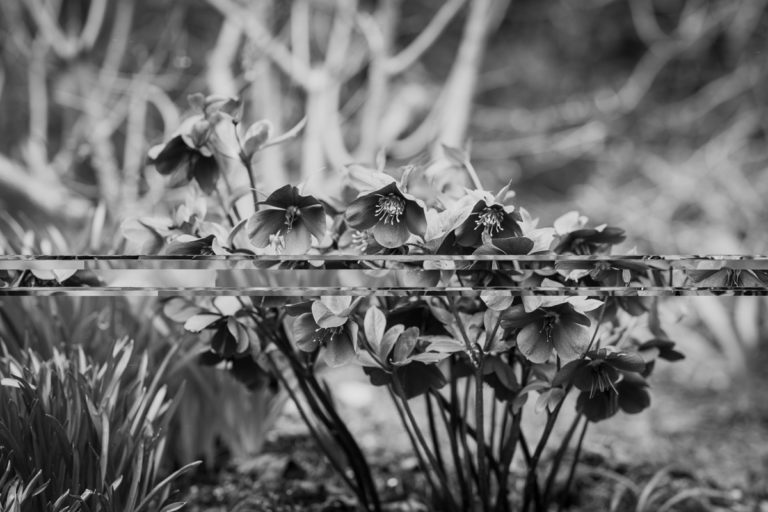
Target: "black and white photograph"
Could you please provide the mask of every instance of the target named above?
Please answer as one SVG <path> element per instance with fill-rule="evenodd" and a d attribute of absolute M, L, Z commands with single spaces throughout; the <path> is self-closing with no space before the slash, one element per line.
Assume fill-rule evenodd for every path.
<path fill-rule="evenodd" d="M 768 0 L 0 0 L 0 512 L 768 512 Z"/>

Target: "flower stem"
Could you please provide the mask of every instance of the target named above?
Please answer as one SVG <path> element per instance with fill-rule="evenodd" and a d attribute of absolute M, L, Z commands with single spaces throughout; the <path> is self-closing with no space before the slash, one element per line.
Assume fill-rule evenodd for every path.
<path fill-rule="evenodd" d="M 578 439 L 574 456 L 563 491 L 563 496 L 567 496 L 569 492 L 575 473 L 576 467 L 579 461 L 584 440 L 588 426 L 590 422 L 586 419 L 585 421 Z M 561 502 L 558 507 L 558 512 L 563 511 L 563 502 Z"/>
<path fill-rule="evenodd" d="M 551 494 L 555 479 L 567 449 L 579 423 L 582 418 L 582 414 L 577 414 L 563 439 L 559 448 L 555 455 L 545 486 L 542 499 L 545 507 L 547 507 L 549 503 Z"/>
<path fill-rule="evenodd" d="M 443 489 L 443 494 L 445 498 L 450 504 L 452 508 L 456 509 L 456 504 L 447 481 L 446 475 L 441 471 L 434 456 L 431 451 L 421 431 L 405 396 L 404 390 L 396 373 L 392 373 L 392 380 L 395 390 L 400 399 L 401 403 L 415 434 L 420 446 L 421 446 L 430 464 L 437 476 Z"/>

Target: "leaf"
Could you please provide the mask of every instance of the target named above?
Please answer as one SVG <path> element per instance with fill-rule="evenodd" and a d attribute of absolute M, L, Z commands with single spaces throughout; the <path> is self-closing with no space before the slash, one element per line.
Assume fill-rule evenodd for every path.
<path fill-rule="evenodd" d="M 348 184 L 354 188 L 361 192 L 376 190 L 396 182 L 395 178 L 387 174 L 356 164 L 346 166 Z"/>
<path fill-rule="evenodd" d="M 243 143 L 243 150 L 246 156 L 249 160 L 261 149 L 270 137 L 273 130 L 273 128 L 270 122 L 266 120 L 259 120 L 252 124 L 245 133 Z"/>
<path fill-rule="evenodd" d="M 218 320 L 222 318 L 220 315 L 205 313 L 192 316 L 187 319 L 184 324 L 184 329 L 191 332 L 199 332 L 208 327 Z"/>
<path fill-rule="evenodd" d="M 163 306 L 163 314 L 168 318 L 176 322 L 184 322 L 193 316 L 201 312 L 201 308 L 192 303 L 188 300 L 180 297 L 173 297 L 165 302 Z"/>
<path fill-rule="evenodd" d="M 394 346 L 392 359 L 394 363 L 404 362 L 413 351 L 416 345 L 418 339 L 419 329 L 415 327 L 409 327 L 401 334 Z"/>
<path fill-rule="evenodd" d="M 404 325 L 400 324 L 396 324 L 385 332 L 380 345 L 378 355 L 382 362 L 387 362 L 389 355 L 398 339 L 405 329 Z"/>
<path fill-rule="evenodd" d="M 400 386 L 395 388 L 398 395 L 407 400 L 423 394 L 432 389 L 438 389 L 444 386 L 447 382 L 444 375 L 436 365 L 429 365 L 418 362 L 414 362 L 409 364 L 395 369 L 394 373 L 399 382 Z"/>
<path fill-rule="evenodd" d="M 427 352 L 422 353 L 409 356 L 406 361 L 401 364 L 409 364 L 416 361 L 427 364 L 434 364 L 447 358 L 451 355 L 447 353 Z M 394 364 L 398 366 L 399 362 Z"/>
<path fill-rule="evenodd" d="M 181 510 L 186 504 L 186 502 L 177 502 L 166 505 L 159 511 L 162 512 L 175 512 Z"/>
<path fill-rule="evenodd" d="M 386 327 L 386 318 L 383 312 L 377 307 L 373 306 L 367 310 L 364 320 L 364 330 L 366 338 L 371 347 L 375 353 L 378 353 L 380 349 L 382 339 L 384 335 Z"/>
<path fill-rule="evenodd" d="M 497 311 L 504 311 L 513 305 L 514 299 L 510 292 L 504 291 L 483 291 L 480 295 L 481 300 L 483 301 L 490 310 Z"/>
<path fill-rule="evenodd" d="M 237 345 L 236 346 L 237 353 L 243 353 L 248 350 L 251 344 L 251 339 L 249 333 L 249 329 L 235 318 L 230 316 L 227 320 L 227 328 L 236 341 Z"/>
<path fill-rule="evenodd" d="M 514 369 L 500 358 L 491 356 L 485 359 L 483 369 L 484 375 L 494 374 L 502 385 L 509 390 L 516 391 L 520 388 Z"/>
<path fill-rule="evenodd" d="M 427 342 L 427 346 L 426 350 L 436 352 L 447 353 L 447 354 L 464 351 L 466 347 L 463 342 L 451 336 L 439 335 L 427 335 L 419 337 L 419 340 Z"/>

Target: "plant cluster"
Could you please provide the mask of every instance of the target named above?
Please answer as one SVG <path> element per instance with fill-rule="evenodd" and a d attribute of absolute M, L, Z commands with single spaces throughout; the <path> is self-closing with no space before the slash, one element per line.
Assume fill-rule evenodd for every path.
<path fill-rule="evenodd" d="M 164 360 L 158 373 L 151 377 L 146 353 L 137 367 L 130 367 L 134 343 L 124 339 L 115 344 L 110 362 L 96 363 L 80 349 L 65 353 L 55 349 L 50 359 L 41 358 L 34 350 L 26 349 L 17 356 L 5 355 L 0 359 L 0 400 L 4 404 L 0 414 L 0 466 L 5 470 L 0 479 L 0 506 L 7 511 L 47 510 L 60 512 L 115 511 L 173 511 L 181 508 L 182 503 L 169 503 L 170 486 L 176 478 L 193 468 L 197 463 L 187 465 L 165 477 L 161 473 L 170 420 L 176 404 L 160 381 L 163 367 L 167 366 L 173 353 Z"/>
<path fill-rule="evenodd" d="M 457 199 L 439 194 L 416 165 L 403 169 L 398 179 L 383 170 L 354 165 L 344 168 L 345 190 L 317 196 L 288 184 L 259 200 L 254 186 L 252 210 L 242 215 L 236 203 L 240 195 L 228 185 L 233 173 L 245 172 L 255 186 L 252 159 L 258 149 L 278 141 L 263 120 L 242 131 L 239 101 L 195 95 L 190 100 L 199 112 L 185 124 L 177 135 L 151 153 L 153 164 L 176 185 L 190 184 L 190 199 L 178 208 L 173 219 L 141 218 L 123 224 L 125 235 L 142 250 L 165 255 L 252 255 L 257 266 L 286 270 L 359 270 L 393 279 L 399 293 L 386 294 L 224 297 L 173 298 L 165 303 L 164 314 L 208 340 L 200 362 L 225 368 L 251 389 L 280 385 L 289 393 L 312 434 L 366 510 L 381 510 L 379 493 L 364 454 L 337 411 L 332 392 L 321 376 L 323 368 L 357 364 L 373 385 L 387 388 L 428 482 L 432 501 L 440 510 L 544 510 L 570 486 L 587 426 L 623 411 L 634 415 L 651 405 L 648 379 L 658 359 L 673 361 L 682 357 L 660 325 L 653 300 L 639 297 L 589 297 L 566 294 L 567 286 L 611 286 L 658 283 L 660 276 L 642 264 L 608 258 L 588 268 L 574 267 L 558 256 L 605 256 L 626 237 L 621 229 L 608 226 L 587 227 L 587 220 L 574 211 L 559 218 L 552 227 L 539 227 L 530 213 L 508 202 L 515 195 L 506 187 L 495 194 L 478 188 Z M 551 436 L 569 395 L 574 394 L 576 413 L 562 439 Z M 522 420 L 534 398 L 534 411 L 546 417 L 542 430 L 528 433 Z M 478 180 L 466 153 L 448 147 L 445 153 Z M 427 416 L 419 422 L 410 403 L 416 399 L 425 401 Z M 518 292 L 535 287 L 552 288 L 554 295 L 527 295 Z M 524 462 L 525 478 L 513 477 L 511 470 L 516 457 Z M 575 441 L 575 453 L 569 468 L 563 468 L 567 449 Z M 209 215 L 207 196 L 216 197 L 220 210 Z M 234 155 L 243 166 L 229 166 Z M 646 329 L 632 329 L 642 319 Z M 543 260 L 523 263 L 531 255 Z M 554 455 L 544 453 L 554 443 Z M 229 129 L 236 137 L 221 136 Z"/>

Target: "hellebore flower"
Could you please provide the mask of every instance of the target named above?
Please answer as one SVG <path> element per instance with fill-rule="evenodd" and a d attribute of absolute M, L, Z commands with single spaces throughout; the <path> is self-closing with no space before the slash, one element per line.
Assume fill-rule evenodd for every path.
<path fill-rule="evenodd" d="M 296 318 L 293 328 L 297 347 L 301 350 L 307 352 L 314 352 L 319 349 L 323 348 L 323 360 L 331 367 L 342 366 L 355 358 L 358 326 L 350 317 L 359 300 L 353 302 L 351 297 L 339 296 L 328 296 L 312 303 L 312 313 L 303 313 Z"/>
<path fill-rule="evenodd" d="M 544 297 L 545 302 L 534 308 L 527 307 L 525 300 L 529 298 L 524 296 L 524 304 L 512 306 L 502 314 L 501 327 L 519 329 L 516 340 L 518 347 L 523 355 L 534 363 L 545 363 L 554 351 L 562 359 L 570 361 L 581 355 L 589 343 L 589 331 L 590 319 L 582 311 L 592 308 L 595 303 L 599 306 L 602 302 L 585 300 L 581 297 Z"/>
<path fill-rule="evenodd" d="M 206 119 L 202 118 L 193 123 L 189 129 L 177 135 L 163 145 L 150 149 L 150 159 L 159 173 L 164 176 L 171 176 L 173 184 L 195 180 L 203 191 L 207 194 L 211 194 L 215 189 L 220 173 L 220 169 L 211 147 L 210 140 L 214 125 Z"/>
<path fill-rule="evenodd" d="M 589 351 L 583 358 L 572 361 L 564 366 L 553 379 L 553 386 L 564 387 L 571 383 L 582 392 L 577 399 L 577 410 L 583 413 L 588 420 L 595 422 L 609 418 L 621 410 L 631 414 L 637 413 L 650 406 L 650 396 L 647 391 L 647 383 L 639 374 L 645 370 L 646 361 L 639 353 L 623 351 L 611 346 Z"/>
<path fill-rule="evenodd" d="M 352 228 L 360 231 L 372 229 L 374 239 L 385 248 L 396 248 L 402 246 L 408 239 L 413 234 L 423 237 L 426 232 L 426 216 L 424 208 L 415 198 L 401 191 L 396 183 L 392 182 L 377 190 L 360 196 L 348 206 L 345 217 L 347 224 Z"/>
<path fill-rule="evenodd" d="M 500 203 L 483 198 L 475 203 L 469 216 L 455 229 L 456 243 L 465 247 L 478 247 L 484 244 L 485 240 L 503 239 L 522 236 L 523 232 L 518 222 L 522 220 L 518 213 Z"/>
<path fill-rule="evenodd" d="M 297 188 L 289 184 L 275 191 L 264 201 L 258 204 L 265 206 L 251 216 L 247 223 L 247 229 L 248 237 L 255 246 L 261 248 L 266 247 L 276 237 L 283 246 L 284 252 L 288 254 L 303 254 L 310 248 L 312 234 L 318 239 L 323 239 L 326 228 L 326 219 L 325 212 L 320 201 L 313 197 L 300 195 Z"/>
<path fill-rule="evenodd" d="M 690 282 L 700 287 L 725 288 L 764 288 L 768 287 L 768 271 L 759 270 L 722 268 L 720 269 L 694 270 L 687 270 L 686 274 Z"/>
<path fill-rule="evenodd" d="M 597 392 L 593 395 L 583 390 L 577 398 L 576 409 L 583 414 L 589 421 L 596 422 L 612 417 L 620 410 L 628 414 L 637 414 L 650 406 L 651 398 L 647 389 L 648 385 L 644 378 L 635 373 L 627 372 L 622 372 L 620 380 L 614 384 L 613 388 Z"/>
<path fill-rule="evenodd" d="M 639 353 L 622 351 L 612 346 L 608 346 L 597 350 L 591 350 L 582 358 L 572 361 L 564 366 L 554 380 L 553 385 L 559 385 L 572 381 L 573 385 L 581 391 L 588 392 L 590 397 L 609 390 L 616 392 L 616 384 L 622 374 L 619 372 L 632 372 L 639 373 L 645 370 L 646 364 L 644 359 Z"/>
<path fill-rule="evenodd" d="M 620 243 L 626 238 L 623 229 L 604 225 L 593 228 L 584 228 L 587 218 L 574 211 L 566 214 L 557 219 L 554 224 L 556 234 L 553 243 L 552 251 L 558 254 L 591 255 L 608 252 L 610 246 Z"/>

